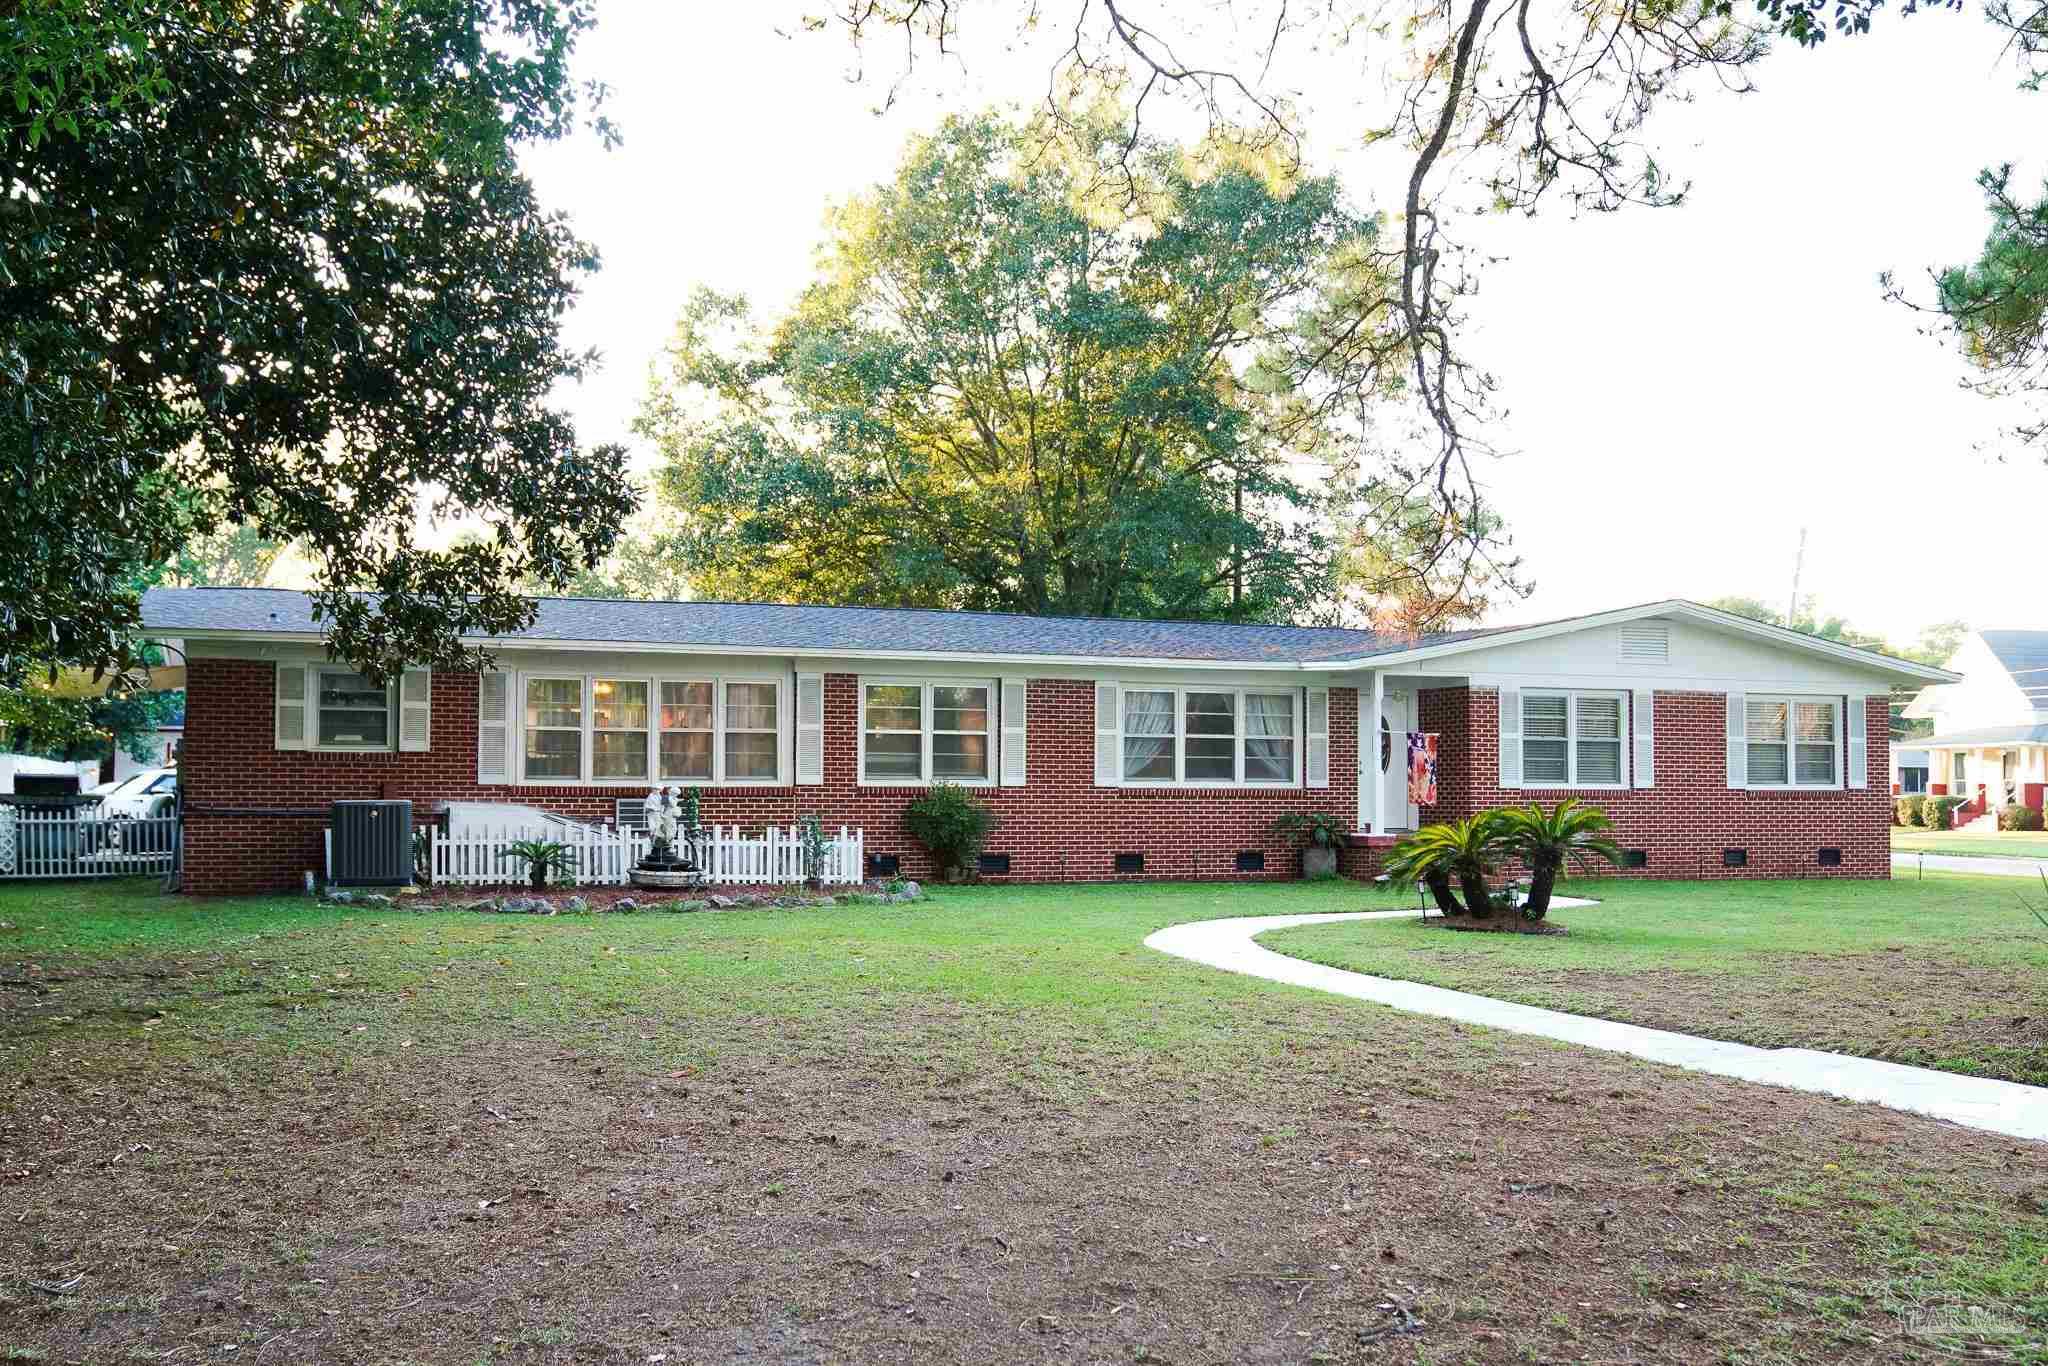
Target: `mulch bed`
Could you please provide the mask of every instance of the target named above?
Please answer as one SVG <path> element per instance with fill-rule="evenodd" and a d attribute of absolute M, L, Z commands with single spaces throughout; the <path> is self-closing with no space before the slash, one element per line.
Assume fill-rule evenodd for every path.
<path fill-rule="evenodd" d="M 1424 923 L 1431 927 L 1460 931 L 1561 936 L 1569 932 L 1567 927 L 1547 919 L 1535 921 L 1525 920 L 1519 912 L 1498 912 L 1490 918 L 1481 919 L 1466 915 L 1449 916 L 1433 912 L 1424 914 Z"/>

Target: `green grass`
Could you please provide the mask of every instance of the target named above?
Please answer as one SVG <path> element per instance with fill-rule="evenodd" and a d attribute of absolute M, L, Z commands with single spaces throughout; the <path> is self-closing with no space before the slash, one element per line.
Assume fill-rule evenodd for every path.
<path fill-rule="evenodd" d="M 2027 913 L 2024 881 L 1936 873 L 1923 880 L 1689 883 L 1633 881 L 1573 882 L 1565 890 L 1600 900 L 1600 907 L 1552 911 L 1567 936 L 1454 933 L 1405 921 L 1299 927 L 1263 937 L 1268 947 L 1318 962 L 1582 1013 L 1771 1046 L 1818 1047 L 2048 1085 L 2048 928 Z"/>
<path fill-rule="evenodd" d="M 1950 831 L 1938 831 L 1892 827 L 1891 846 L 1895 852 L 1919 852 L 1971 856 L 2048 857 L 2048 831 L 2036 832 L 2011 831 L 1979 835 L 1965 835 Z"/>
<path fill-rule="evenodd" d="M 184 1310 L 135 1308 L 189 1278 L 154 1271 L 172 1241 L 272 1319 L 248 1345 L 301 1326 L 294 1296 L 361 1278 L 364 1312 L 412 1303 L 423 1285 L 517 1286 L 554 1258 L 594 1307 L 567 1327 L 507 1326 L 524 1299 L 445 1320 L 460 1331 L 571 1348 L 604 1326 L 644 1319 L 649 1286 L 707 1238 L 719 1265 L 691 1284 L 728 1284 L 728 1265 L 762 1278 L 761 1300 L 716 1310 L 748 1325 L 802 1321 L 825 1335 L 821 1358 L 872 1359 L 904 1329 L 898 1295 L 864 1288 L 880 1257 L 945 1268 L 971 1240 L 944 1221 L 966 1196 L 927 1196 L 991 1182 L 1004 1273 L 963 1300 L 1018 1324 L 1049 1308 L 1095 1360 L 1125 1353 L 1127 1285 L 1142 1278 L 1160 1324 L 1194 1323 L 1214 1341 L 1162 1337 L 1167 1359 L 1240 1359 L 1303 1324 L 1346 1344 L 1413 1267 L 1461 1266 L 1480 1291 L 1467 1312 L 1432 1298 L 1432 1360 L 1557 1354 L 1555 1314 L 1581 1335 L 1670 1331 L 1669 1300 L 1717 1300 L 1666 1352 L 1810 1362 L 1893 1333 L 1903 1306 L 1986 1303 L 2048 1331 L 2048 1221 L 2014 1203 L 2014 1185 L 2043 1175 L 2016 1147 L 1913 1120 L 1382 1010 L 1189 964 L 1143 948 L 1150 930 L 1193 919 L 1412 905 L 1388 890 L 1339 883 L 944 889 L 916 905 L 543 918 L 316 904 L 294 897 L 191 902 L 134 885 L 0 885 L 0 975 L 19 988 L 0 998 L 0 1150 L 33 1177 L 7 1188 L 42 1242 L 0 1255 L 0 1289 L 77 1256 L 110 1307 L 16 1322 L 5 1335 L 54 1359 L 119 1359 L 98 1336 L 57 1337 L 72 1320 L 169 1351 L 192 1325 Z M 1560 911 L 1569 939 L 1455 935 L 1399 921 L 1275 932 L 1271 946 L 1425 980 L 1530 992 L 1533 971 L 1703 981 L 1725 998 L 1783 997 L 1798 1016 L 1843 1015 L 1839 998 L 1923 995 L 1928 962 L 2041 979 L 2048 954 L 2021 921 L 2012 881 L 1931 876 L 1924 882 L 1601 884 L 1602 910 Z M 1322 1311 L 1294 1279 L 1271 1305 L 1215 1268 L 1215 1227 L 1234 1228 L 1225 1262 L 1300 1267 L 1384 1265 Z M 578 1214 L 476 1244 L 478 1199 L 532 1188 Z M 671 1183 L 657 1231 L 613 1197 Z M 577 1230 L 609 1219 L 625 1241 L 587 1253 Z M 405 1258 L 361 1265 L 362 1247 L 404 1237 Z M 1516 1260 L 1562 1236 L 1578 1263 Z M 1558 1182 L 1556 1191 L 1503 1196 L 1504 1177 Z M 631 1272 L 630 1250 L 658 1245 L 668 1262 Z M 1101 1301 L 1047 1299 L 1077 1276 Z M 1135 1269 L 1186 1244 L 1182 1268 Z"/>

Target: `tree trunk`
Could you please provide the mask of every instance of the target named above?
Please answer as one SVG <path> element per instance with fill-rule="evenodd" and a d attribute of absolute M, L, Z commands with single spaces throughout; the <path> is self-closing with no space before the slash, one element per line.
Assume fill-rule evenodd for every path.
<path fill-rule="evenodd" d="M 1479 869 L 1460 870 L 1458 878 L 1467 913 L 1476 919 L 1490 918 L 1493 913 L 1493 905 L 1487 885 L 1484 871 Z"/>
<path fill-rule="evenodd" d="M 1532 864 L 1531 878 L 1527 899 L 1521 911 L 1524 918 L 1531 921 L 1541 921 L 1546 914 L 1553 895 L 1554 885 L 1560 869 L 1558 863 L 1547 860 L 1540 860 Z"/>
<path fill-rule="evenodd" d="M 1440 870 L 1433 870 L 1425 876 L 1424 883 L 1439 912 L 1447 916 L 1460 914 L 1462 909 L 1453 895 L 1450 873 Z"/>

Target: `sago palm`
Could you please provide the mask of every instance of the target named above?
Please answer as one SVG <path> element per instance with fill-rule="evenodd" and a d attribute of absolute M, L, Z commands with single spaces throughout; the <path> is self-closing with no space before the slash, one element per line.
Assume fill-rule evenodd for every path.
<path fill-rule="evenodd" d="M 1613 825 L 1603 811 L 1568 797 L 1547 813 L 1537 804 L 1500 811 L 1500 834 L 1505 849 L 1519 858 L 1531 871 L 1530 890 L 1521 912 L 1528 920 L 1541 920 L 1547 912 L 1557 877 L 1569 862 L 1577 862 L 1584 870 L 1595 856 L 1617 865 L 1621 862 L 1621 851 L 1606 834 Z"/>
<path fill-rule="evenodd" d="M 1486 880 L 1501 859 L 1501 831 L 1499 813 L 1486 811 L 1455 822 L 1427 826 L 1402 840 L 1390 852 L 1386 867 L 1392 876 L 1421 880 L 1448 915 L 1458 909 L 1449 897 L 1449 884 L 1454 878 L 1464 898 L 1466 912 L 1476 918 L 1490 918 L 1494 904 Z"/>

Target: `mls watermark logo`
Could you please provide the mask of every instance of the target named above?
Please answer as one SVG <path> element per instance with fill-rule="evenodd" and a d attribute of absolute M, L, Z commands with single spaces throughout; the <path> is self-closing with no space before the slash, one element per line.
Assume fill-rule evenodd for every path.
<path fill-rule="evenodd" d="M 2022 1349 L 2041 1347 L 2043 1334 L 2015 1317 L 1978 1306 L 1962 1305 L 1941 1305 L 1908 1309 L 1901 1317 L 1903 1338 L 1916 1344 L 1976 1360 L 2010 1360 Z"/>

